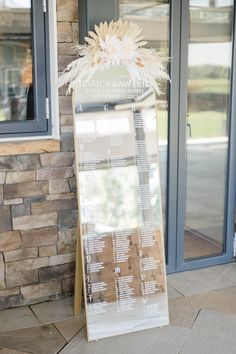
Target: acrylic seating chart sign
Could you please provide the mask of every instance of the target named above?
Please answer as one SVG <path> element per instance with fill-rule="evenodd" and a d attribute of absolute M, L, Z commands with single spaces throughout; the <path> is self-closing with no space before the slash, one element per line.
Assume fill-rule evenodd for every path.
<path fill-rule="evenodd" d="M 161 198 L 158 156 L 157 123 L 155 103 L 157 90 L 156 81 L 150 82 L 150 76 L 141 80 L 139 76 L 133 77 L 128 65 L 122 65 L 130 54 L 129 34 L 134 44 L 140 32 L 135 24 L 118 21 L 118 23 L 104 24 L 96 28 L 98 37 L 92 32 L 87 40 L 92 49 L 91 59 L 100 64 L 101 58 L 96 54 L 95 45 L 101 46 L 103 54 L 113 55 L 117 45 L 120 58 L 99 69 L 85 75 L 73 87 L 74 132 L 75 140 L 76 166 L 80 223 L 80 235 L 82 264 L 88 340 L 94 340 L 169 324 L 164 249 Z M 144 54 L 135 59 L 137 66 L 145 65 L 146 48 Z M 162 64 L 159 60 L 159 78 L 167 78 L 162 70 Z M 142 43 L 133 47 L 132 59 Z M 63 75 L 68 75 L 75 67 L 69 67 Z M 71 83 L 78 78 L 74 75 L 73 80 L 66 78 L 65 82 Z M 127 36 L 121 35 L 124 26 Z M 120 42 L 127 41 L 126 45 L 122 43 L 116 43 L 117 37 Z M 127 53 L 121 56 L 125 46 Z"/>

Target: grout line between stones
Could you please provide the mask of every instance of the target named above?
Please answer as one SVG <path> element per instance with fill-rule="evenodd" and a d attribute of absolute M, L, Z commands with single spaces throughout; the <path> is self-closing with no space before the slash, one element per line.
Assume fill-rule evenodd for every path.
<path fill-rule="evenodd" d="M 60 349 L 59 350 L 57 353 L 59 354 L 74 338 L 86 327 L 86 323 L 84 326 L 82 326 L 80 330 L 71 338 L 69 342 L 65 341 L 68 342 Z M 64 337 L 62 334 L 63 338 L 64 338 Z M 56 325 L 55 327 L 57 328 Z M 59 329 L 58 330 L 59 332 Z"/>
<path fill-rule="evenodd" d="M 184 297 L 185 297 L 187 296 L 182 293 L 180 292 L 182 291 L 180 291 L 173 286 L 169 283 L 168 284 L 168 280 L 167 279 L 167 284 L 173 289 L 177 292 Z"/>
<path fill-rule="evenodd" d="M 35 312 L 33 310 L 30 304 L 29 307 L 31 311 L 35 317 L 39 322 L 39 325 L 43 325 L 42 324 L 40 320 L 37 316 Z"/>
<path fill-rule="evenodd" d="M 196 322 L 197 318 L 198 318 L 200 313 L 202 310 L 201 308 L 200 308 L 195 318 L 191 327 L 186 335 L 186 336 L 177 354 L 181 354 L 181 351 L 189 336 L 193 327 Z"/>
<path fill-rule="evenodd" d="M 59 329 L 56 327 L 55 323 L 51 323 L 52 326 L 53 324 L 53 326 L 58 333 L 63 337 L 66 343 L 62 348 L 60 348 L 57 353 L 62 350 L 63 347 L 64 348 L 68 343 L 66 339 Z"/>
<path fill-rule="evenodd" d="M 181 345 L 180 349 L 178 350 L 177 354 L 181 354 L 181 351 L 186 341 L 189 336 L 190 332 L 191 334 L 191 329 L 189 329 L 188 332 L 185 337 L 182 344 Z"/>
<path fill-rule="evenodd" d="M 197 319 L 198 319 L 199 315 L 202 310 L 201 308 L 200 308 L 192 324 L 191 329 L 192 329 Z"/>

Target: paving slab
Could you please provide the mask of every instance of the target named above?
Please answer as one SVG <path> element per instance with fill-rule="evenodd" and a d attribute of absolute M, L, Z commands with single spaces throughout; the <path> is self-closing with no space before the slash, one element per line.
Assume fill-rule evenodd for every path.
<path fill-rule="evenodd" d="M 199 315 L 192 328 L 188 336 L 181 349 L 179 354 L 206 354 L 210 353 L 219 354 L 235 354 L 235 337 L 236 319 L 236 315 L 231 315 L 218 312 L 214 311 L 202 310 Z"/>
<path fill-rule="evenodd" d="M 26 352 L 34 354 L 56 354 L 61 348 L 65 346 L 66 342 L 62 335 L 59 332 L 53 325 L 44 325 L 36 327 L 24 329 L 16 331 L 12 331 L 0 334 L 0 347 Z"/>
<path fill-rule="evenodd" d="M 86 320 L 85 317 L 85 313 L 84 313 L 80 316 L 76 316 L 67 320 L 62 321 L 54 323 L 55 326 L 63 336 L 66 340 L 68 343 L 85 325 Z"/>
<path fill-rule="evenodd" d="M 228 287 L 225 288 L 217 289 L 216 292 L 220 292 L 224 294 L 236 296 L 236 285 Z"/>
<path fill-rule="evenodd" d="M 0 350 L 0 354 L 31 354 L 29 353 L 16 350 L 9 349 L 3 348 L 4 349 Z"/>
<path fill-rule="evenodd" d="M 73 317 L 73 313 L 74 301 L 72 297 L 71 297 L 64 299 L 55 301 L 51 301 L 35 305 L 31 305 L 31 308 L 33 312 L 34 312 L 41 324 L 50 323 L 52 323 L 63 320 Z"/>
<path fill-rule="evenodd" d="M 83 330 L 76 336 L 72 340 L 60 353 L 61 354 L 113 354 L 175 354 L 179 353 L 181 346 L 189 332 L 186 328 L 174 326 L 168 326 L 166 327 L 153 329 L 111 338 L 92 342 L 87 342 L 85 329 Z"/>
<path fill-rule="evenodd" d="M 0 310 L 0 332 L 4 332 L 14 330 L 36 326 L 40 324 L 39 320 L 37 318 L 27 305 L 23 307 L 15 308 L 3 310 Z"/>
<path fill-rule="evenodd" d="M 179 292 L 185 296 L 189 296 L 193 295 L 207 292 L 218 289 L 232 286 L 236 285 L 236 263 L 232 263 L 224 265 L 216 266 L 207 268 L 179 273 L 168 275 L 168 283 Z"/>
<path fill-rule="evenodd" d="M 197 311 L 201 309 L 211 310 L 231 314 L 236 314 L 236 287 L 223 288 L 225 289 L 215 290 L 210 292 L 182 298 L 174 299 L 170 301 L 170 313 L 176 312 L 179 313 L 179 308 L 183 308 L 183 313 L 188 313 L 191 309 Z"/>
<path fill-rule="evenodd" d="M 175 326 L 184 327 L 190 329 L 192 326 L 198 315 L 200 311 L 198 307 L 186 306 L 186 302 L 182 299 L 174 299 L 176 300 L 171 300 L 169 303 L 169 308 L 170 324 Z"/>

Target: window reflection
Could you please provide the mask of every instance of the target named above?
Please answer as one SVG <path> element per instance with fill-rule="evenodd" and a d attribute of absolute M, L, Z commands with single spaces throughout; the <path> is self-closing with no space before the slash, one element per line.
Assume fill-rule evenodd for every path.
<path fill-rule="evenodd" d="M 32 40 L 31 17 L 31 1 L 25 0 L 2 0 L 0 3 L 0 122 L 9 121 L 26 120 L 30 120 L 34 119 L 33 94 L 32 65 Z"/>
<path fill-rule="evenodd" d="M 169 32 L 170 10 L 170 0 L 164 0 L 144 1 L 140 0 L 120 0 L 120 17 L 127 20 L 133 21 L 141 26 L 143 32 L 142 32 L 148 42 L 148 46 L 157 49 L 163 56 L 170 57 L 169 48 L 169 44 L 170 36 Z M 161 87 L 162 95 L 157 98 L 157 105 L 158 133 L 160 157 L 160 166 L 162 193 L 162 199 L 164 222 L 165 226 L 166 205 L 167 175 L 167 155 L 168 133 L 168 83 L 165 81 L 161 81 Z M 168 73 L 168 68 L 165 69 Z"/>
<path fill-rule="evenodd" d="M 185 258 L 189 259 L 222 254 L 224 246 L 224 223 L 226 179 L 227 172 L 228 138 L 228 123 L 231 81 L 232 33 L 233 1 L 218 0 L 212 1 L 202 1 L 190 0 L 190 26 L 189 53 L 188 106 L 187 129 L 187 191 L 185 237 Z"/>

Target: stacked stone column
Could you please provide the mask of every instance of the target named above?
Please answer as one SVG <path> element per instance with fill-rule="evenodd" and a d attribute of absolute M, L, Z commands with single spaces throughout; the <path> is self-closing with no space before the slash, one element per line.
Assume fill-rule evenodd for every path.
<path fill-rule="evenodd" d="M 0 308 L 4 308 L 42 301 L 54 298 L 59 298 L 72 293 L 74 285 L 75 256 L 77 224 L 77 208 L 76 187 L 73 164 L 74 160 L 73 129 L 71 97 L 65 95 L 65 88 L 59 92 L 60 112 L 60 139 L 61 145 L 60 152 L 9 156 L 0 157 Z M 73 58 L 74 54 L 73 45 L 78 36 L 78 13 L 77 0 L 57 0 L 58 40 L 58 53 L 59 71 L 60 73 Z"/>

